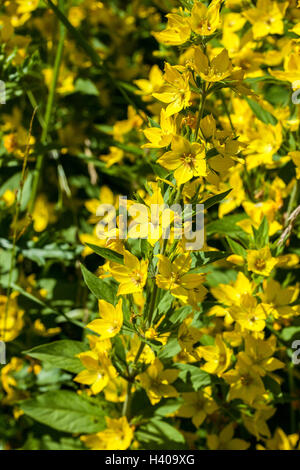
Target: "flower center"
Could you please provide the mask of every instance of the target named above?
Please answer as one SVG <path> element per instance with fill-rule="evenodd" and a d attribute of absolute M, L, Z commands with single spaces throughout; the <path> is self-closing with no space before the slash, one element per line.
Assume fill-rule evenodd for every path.
<path fill-rule="evenodd" d="M 266 267 L 266 263 L 264 259 L 257 258 L 255 262 L 255 266 L 258 270 L 262 270 Z"/>
<path fill-rule="evenodd" d="M 194 159 L 195 159 L 193 154 L 191 153 L 184 153 L 181 158 L 182 161 L 184 165 L 189 166 L 187 167 L 193 168 L 194 164 Z"/>
<path fill-rule="evenodd" d="M 241 376 L 241 381 L 242 385 L 247 386 L 249 386 L 252 382 L 253 381 L 250 375 L 248 374 L 244 374 L 246 375 Z"/>

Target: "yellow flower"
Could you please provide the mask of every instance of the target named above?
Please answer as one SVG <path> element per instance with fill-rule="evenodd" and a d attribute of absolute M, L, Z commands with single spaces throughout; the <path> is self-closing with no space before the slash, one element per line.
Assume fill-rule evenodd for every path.
<path fill-rule="evenodd" d="M 227 50 L 223 49 L 219 54 L 210 61 L 208 57 L 203 53 L 200 47 L 196 47 L 194 53 L 194 59 L 195 69 L 202 79 L 208 82 L 217 82 L 229 77 L 232 71 L 231 63 L 229 59 Z"/>
<path fill-rule="evenodd" d="M 196 308 L 197 308 L 197 304 L 203 300 L 207 291 L 203 284 L 205 278 L 203 273 L 196 274 L 188 274 L 192 260 L 189 252 L 184 254 L 180 255 L 172 263 L 165 255 L 157 255 L 159 259 L 158 268 L 159 272 L 156 276 L 156 283 L 159 288 L 170 291 L 174 297 L 176 297 L 186 303 L 188 302 Z"/>
<path fill-rule="evenodd" d="M 262 395 L 265 391 L 264 385 L 260 377 L 257 373 L 252 367 L 247 364 L 239 357 L 236 365 L 235 369 L 231 370 L 227 372 L 223 375 L 224 380 L 229 384 L 230 384 L 230 388 L 228 396 L 229 401 L 240 398 L 242 400 L 246 403 L 252 404 L 255 399 L 256 398 Z"/>
<path fill-rule="evenodd" d="M 207 436 L 207 445 L 210 450 L 245 450 L 249 448 L 250 444 L 243 440 L 238 438 L 233 438 L 234 434 L 234 423 L 230 423 L 221 431 L 219 435 L 213 434 Z"/>
<path fill-rule="evenodd" d="M 139 79 L 134 81 L 134 83 L 141 89 L 136 92 L 137 94 L 146 95 L 151 95 L 156 92 L 158 92 L 165 83 L 164 81 L 163 74 L 159 67 L 155 64 L 151 69 L 149 73 L 149 80 L 145 79 Z"/>
<path fill-rule="evenodd" d="M 195 142 L 191 143 L 181 136 L 175 136 L 172 142 L 171 150 L 162 155 L 158 160 L 158 163 L 168 170 L 174 170 L 174 176 L 178 185 L 184 184 L 192 178 L 194 177 L 206 175 L 206 169 L 205 150 L 203 144 Z"/>
<path fill-rule="evenodd" d="M 215 374 L 221 376 L 228 368 L 230 364 L 231 360 L 232 350 L 227 347 L 220 334 L 217 334 L 215 340 L 215 346 L 201 346 L 197 349 L 197 353 L 205 359 L 206 363 L 200 368 L 211 374 Z"/>
<path fill-rule="evenodd" d="M 40 319 L 36 319 L 33 326 L 35 332 L 39 335 L 45 337 L 53 336 L 58 334 L 61 332 L 61 328 L 60 327 L 46 328 L 46 327 L 42 322 Z"/>
<path fill-rule="evenodd" d="M 157 41 L 167 45 L 180 45 L 186 42 L 190 38 L 191 30 L 189 23 L 188 18 L 175 13 L 171 13 L 166 15 L 168 19 L 168 23 L 166 29 L 161 32 L 152 33 L 157 40 Z"/>
<path fill-rule="evenodd" d="M 126 450 L 130 445 L 132 441 L 134 433 L 132 427 L 128 423 L 127 418 L 124 416 L 118 419 L 113 419 L 106 417 L 107 428 L 103 431 L 93 434 L 85 436 L 81 436 L 81 440 L 83 441 L 85 445 L 93 450 Z"/>
<path fill-rule="evenodd" d="M 299 51 L 295 51 L 288 54 L 284 57 L 284 70 L 268 70 L 270 74 L 279 80 L 286 81 L 293 83 L 299 81 L 300 74 Z"/>
<path fill-rule="evenodd" d="M 1 198 L 5 203 L 7 207 L 9 207 L 14 204 L 16 198 L 16 194 L 15 192 L 8 189 L 7 189 L 1 197 Z"/>
<path fill-rule="evenodd" d="M 20 14 L 22 14 L 30 12 L 34 10 L 38 7 L 39 1 L 40 0 L 16 0 L 17 6 L 18 4 L 17 12 Z"/>
<path fill-rule="evenodd" d="M 125 401 L 127 386 L 127 381 L 121 377 L 115 377 L 109 381 L 107 385 L 104 389 L 105 400 L 115 403 L 119 403 Z"/>
<path fill-rule="evenodd" d="M 204 421 L 207 415 L 214 413 L 218 408 L 217 404 L 213 400 L 211 395 L 212 391 L 210 387 L 207 387 L 202 390 L 196 392 L 192 392 L 182 393 L 182 397 L 184 401 L 184 403 L 179 409 L 176 413 L 176 416 L 187 418 L 191 418 L 194 425 L 198 428 Z"/>
<path fill-rule="evenodd" d="M 270 336 L 267 340 L 263 340 L 259 338 L 255 338 L 248 334 L 245 338 L 245 351 L 238 352 L 238 357 L 240 357 L 243 361 L 246 364 L 261 376 L 265 376 L 267 374 L 274 378 L 274 374 L 270 374 L 275 370 L 285 367 L 284 363 L 280 361 L 276 358 L 272 357 L 276 350 L 276 340 L 275 336 Z"/>
<path fill-rule="evenodd" d="M 24 321 L 23 318 L 24 314 L 24 310 L 21 310 L 18 306 L 16 298 L 18 294 L 13 292 L 10 297 L 0 295 L 0 340 L 7 342 L 14 340 L 20 333 L 24 325 Z"/>
<path fill-rule="evenodd" d="M 255 203 L 249 201 L 245 201 L 242 205 L 246 213 L 250 217 L 244 219 L 236 224 L 249 234 L 253 234 L 252 226 L 258 229 L 265 215 L 268 221 L 269 232 L 268 232 L 270 236 L 274 235 L 276 232 L 282 228 L 281 224 L 275 220 L 279 208 L 279 204 L 272 200 L 267 200 L 267 201 Z"/>
<path fill-rule="evenodd" d="M 97 394 L 101 392 L 106 386 L 111 378 L 116 377 L 117 373 L 106 353 L 100 352 L 93 350 L 94 351 L 89 351 L 78 354 L 77 356 L 81 361 L 85 368 L 85 370 L 81 371 L 73 380 L 82 384 L 91 386 L 91 390 L 93 394 Z"/>
<path fill-rule="evenodd" d="M 269 276 L 277 261 L 276 259 L 272 257 L 269 247 L 266 246 L 258 250 L 247 250 L 247 254 L 248 270 L 266 277 Z"/>
<path fill-rule="evenodd" d="M 191 97 L 191 93 L 189 85 L 189 73 L 185 71 L 181 74 L 176 67 L 166 63 L 165 66 L 165 70 L 164 79 L 166 84 L 160 92 L 152 94 L 154 98 L 158 99 L 158 100 L 168 104 L 166 111 L 166 117 L 172 116 L 174 114 L 179 112 L 189 106 Z"/>
<path fill-rule="evenodd" d="M 247 18 L 252 25 L 253 35 L 254 39 L 261 38 L 270 34 L 283 34 L 284 30 L 283 20 L 285 15 L 286 10 L 288 6 L 288 2 L 277 2 L 269 0 L 258 0 L 255 8 L 251 8 L 247 10 L 243 11 L 243 15 Z"/>
<path fill-rule="evenodd" d="M 241 326 L 242 330 L 246 329 L 252 331 L 259 332 L 263 330 L 265 326 L 265 322 L 267 315 L 272 312 L 272 308 L 270 305 L 262 303 L 258 305 L 256 298 L 249 294 L 243 294 L 238 305 L 232 306 L 229 310 L 230 314 L 234 319 Z"/>
<path fill-rule="evenodd" d="M 118 334 L 122 326 L 123 322 L 122 299 L 120 299 L 116 307 L 115 307 L 108 302 L 101 300 L 98 301 L 99 308 L 99 312 L 101 319 L 94 320 L 86 326 L 86 327 L 100 335 L 100 339 L 102 340 L 114 337 Z"/>
<path fill-rule="evenodd" d="M 14 394 L 15 387 L 17 386 L 17 382 L 15 378 L 13 376 L 13 372 L 16 372 L 22 369 L 24 365 L 24 361 L 21 359 L 17 357 L 12 357 L 10 361 L 5 365 L 1 368 L 1 383 L 4 390 L 9 396 L 13 396 Z"/>
<path fill-rule="evenodd" d="M 55 90 L 60 94 L 68 94 L 73 92 L 75 87 L 74 82 L 75 74 L 65 67 L 61 67 L 58 82 L 58 86 Z M 45 79 L 46 85 L 50 88 L 53 78 L 53 69 L 51 68 L 47 68 L 43 70 L 43 74 Z"/>
<path fill-rule="evenodd" d="M 219 23 L 219 13 L 221 2 L 221 0 L 213 0 L 209 5 L 208 9 L 205 4 L 199 1 L 195 2 L 193 8 L 192 7 L 190 22 L 192 30 L 197 34 L 203 36 L 208 36 L 214 33 L 218 27 Z"/>
<path fill-rule="evenodd" d="M 100 155 L 99 158 L 106 163 L 106 167 L 109 168 L 113 165 L 117 163 L 121 163 L 123 161 L 124 155 L 124 151 L 118 147 L 110 146 L 109 149 L 109 153 Z"/>
<path fill-rule="evenodd" d="M 178 342 L 182 350 L 187 351 L 192 353 L 194 344 L 198 342 L 202 335 L 202 334 L 199 329 L 190 325 L 191 321 L 192 323 L 192 318 L 186 318 L 180 326 L 178 332 Z"/>
<path fill-rule="evenodd" d="M 148 261 L 143 260 L 139 261 L 140 260 L 129 252 L 130 251 L 124 250 L 124 265 L 112 262 L 113 263 L 109 263 L 109 271 L 114 278 L 120 283 L 118 290 L 118 295 L 122 295 L 134 293 L 142 292 L 147 279 Z"/>
<path fill-rule="evenodd" d="M 255 410 L 254 416 L 249 416 L 248 414 L 244 414 L 242 417 L 244 425 L 248 431 L 252 434 L 259 440 L 263 438 L 270 438 L 271 436 L 269 428 L 266 422 L 269 418 L 273 416 L 277 409 L 267 406 L 263 407 L 265 408 Z"/>
<path fill-rule="evenodd" d="M 299 295 L 299 286 L 289 286 L 285 288 L 282 288 L 279 282 L 278 282 L 273 279 L 265 279 L 263 282 L 263 291 L 258 294 L 262 301 L 272 306 L 272 315 L 277 319 L 281 319 L 290 318 L 300 313 L 297 305 L 294 306 L 290 305 L 296 301 Z"/>
<path fill-rule="evenodd" d="M 174 369 L 163 370 L 163 366 L 157 357 L 152 365 L 150 365 L 145 372 L 139 375 L 138 378 L 142 386 L 145 390 L 147 394 L 152 405 L 154 405 L 160 401 L 164 397 L 174 397 L 178 396 L 176 389 L 170 384 L 174 382 L 177 378 L 179 371 Z"/>
<path fill-rule="evenodd" d="M 277 428 L 274 434 L 273 438 L 267 439 L 265 442 L 266 448 L 259 444 L 257 446 L 257 450 L 295 450 L 297 443 L 299 439 L 299 435 L 298 433 L 287 435 L 285 433 L 281 428 Z"/>
<path fill-rule="evenodd" d="M 245 149 L 247 169 L 250 170 L 259 166 L 260 165 L 266 165 L 267 168 L 271 168 L 276 167 L 277 163 L 273 161 L 273 157 L 279 149 L 282 143 L 282 127 L 280 123 L 275 126 L 257 121 L 256 126 L 256 130 L 251 129 L 248 135 L 249 143 Z"/>
<path fill-rule="evenodd" d="M 174 120 L 170 117 L 166 116 L 166 111 L 162 108 L 160 119 L 160 127 L 154 127 L 148 128 L 143 131 L 146 137 L 150 142 L 143 145 L 142 148 L 163 148 L 169 146 L 173 138 L 176 134 L 176 124 Z"/>
<path fill-rule="evenodd" d="M 240 300 L 243 295 L 247 293 L 251 295 L 255 287 L 253 282 L 252 282 L 240 271 L 237 276 L 236 281 L 229 284 L 220 284 L 216 287 L 211 288 L 211 292 L 216 299 L 227 306 L 234 305 L 239 305 Z"/>
<path fill-rule="evenodd" d="M 128 118 L 124 120 L 118 121 L 114 124 L 113 129 L 113 137 L 115 141 L 120 142 L 125 142 L 125 135 L 134 129 L 139 129 L 143 123 L 143 119 L 140 115 L 144 113 L 138 113 L 133 106 L 128 106 L 128 110 L 127 114 Z"/>
<path fill-rule="evenodd" d="M 126 355 L 126 361 L 129 362 L 133 362 L 139 349 L 141 345 L 141 341 L 138 335 L 134 335 L 130 340 L 130 348 Z M 144 363 L 146 364 L 150 364 L 154 362 L 155 358 L 155 357 L 154 353 L 149 345 L 145 344 L 139 360 Z"/>
<path fill-rule="evenodd" d="M 37 197 L 33 211 L 32 215 L 33 223 L 34 230 L 37 232 L 41 232 L 45 230 L 49 223 L 55 222 L 56 218 L 54 210 L 54 204 L 49 203 L 45 195 L 42 194 Z"/>
<path fill-rule="evenodd" d="M 75 27 L 81 26 L 80 25 L 82 21 L 85 17 L 85 12 L 83 8 L 75 6 L 74 6 L 70 8 L 68 14 L 68 18 L 71 24 Z"/>

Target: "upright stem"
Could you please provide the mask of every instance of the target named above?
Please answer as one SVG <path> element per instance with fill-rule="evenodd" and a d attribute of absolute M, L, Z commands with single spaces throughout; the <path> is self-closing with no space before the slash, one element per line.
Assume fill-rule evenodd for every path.
<path fill-rule="evenodd" d="M 201 102 L 199 106 L 198 118 L 197 119 L 195 135 L 195 140 L 197 140 L 200 126 L 200 122 L 203 116 L 204 109 L 206 98 L 205 84 L 203 84 L 202 89 L 202 97 Z"/>
<path fill-rule="evenodd" d="M 131 401 L 132 395 L 131 397 L 132 384 L 133 386 L 132 381 L 128 381 L 127 388 L 127 390 L 125 400 L 123 406 L 122 415 L 127 417 L 128 419 L 130 415 Z M 145 346 L 145 343 L 142 342 L 139 347 L 138 351 L 134 360 L 134 364 L 138 363 L 139 358 L 142 353 Z M 134 377 L 133 375 L 132 380 Z"/>
<path fill-rule="evenodd" d="M 65 28 L 63 24 L 59 21 L 59 39 L 53 70 L 53 75 L 50 89 L 49 93 L 46 107 L 45 116 L 43 120 L 43 128 L 41 138 L 41 142 L 44 146 L 47 142 L 48 134 L 54 102 L 56 88 L 58 80 L 60 67 L 62 61 L 63 51 L 65 36 Z M 45 153 L 40 153 L 37 158 L 36 165 L 33 176 L 32 190 L 29 205 L 29 212 L 31 213 L 34 207 L 35 202 L 39 186 L 40 179 L 45 157 Z M 64 0 L 59 0 L 59 7 L 62 11 L 64 7 Z"/>
<path fill-rule="evenodd" d="M 146 306 L 144 311 L 148 317 L 146 320 L 147 327 L 150 328 L 154 319 L 154 314 L 156 306 L 159 289 L 155 281 L 154 284 L 150 301 Z M 123 406 L 122 415 L 129 418 L 130 414 L 131 401 L 132 397 L 132 388 L 133 382 L 135 375 L 129 371 L 129 379 L 127 386 L 127 390 L 125 400 Z M 175 187 L 173 190 L 170 197 L 171 201 L 171 205 L 173 202 L 178 203 L 181 197 L 182 191 L 182 186 L 180 186 L 179 191 L 176 192 Z M 137 363 L 145 347 L 146 343 L 142 342 L 134 360 L 134 364 Z M 165 254 L 168 242 L 168 239 L 164 239 L 161 251 L 162 256 Z"/>
<path fill-rule="evenodd" d="M 2 333 L 0 330 L 0 338 L 2 335 L 4 342 L 6 335 L 6 326 L 8 314 L 10 298 L 12 289 L 11 287 L 12 281 L 12 276 L 15 264 L 16 244 L 18 236 L 17 232 L 18 226 L 19 215 L 21 210 L 21 206 L 24 186 L 26 178 L 26 172 L 27 164 L 30 148 L 30 141 L 32 132 L 33 121 L 38 108 L 35 108 L 32 115 L 28 136 L 28 139 L 25 151 L 19 188 L 16 195 L 16 209 L 14 214 L 13 225 L 12 247 L 9 273 L 8 277 L 7 294 L 7 298 L 5 308 L 3 326 Z"/>

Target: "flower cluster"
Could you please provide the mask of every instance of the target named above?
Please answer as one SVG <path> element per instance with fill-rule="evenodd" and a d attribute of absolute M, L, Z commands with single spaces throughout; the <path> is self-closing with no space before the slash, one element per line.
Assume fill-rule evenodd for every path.
<path fill-rule="evenodd" d="M 1 370 L 2 400 L 28 431 L 21 448 L 162 449 L 289 450 L 299 448 L 299 374 L 292 341 L 299 335 L 299 248 L 300 108 L 291 98 L 300 87 L 300 6 L 297 0 L 228 0 L 134 1 L 122 7 L 92 0 L 71 3 L 66 11 L 62 3 L 19 0 L 0 6 L 0 36 L 5 44 L 3 74 L 18 76 L 19 84 L 8 89 L 12 103 L 5 114 L 0 155 L 8 175 L 12 168 L 20 168 L 0 190 L 0 202 L 4 214 L 0 237 L 1 258 L 8 268 L 1 286 L 7 294 L 0 296 L 0 339 L 11 344 L 10 362 Z M 196 226 L 198 204 L 204 204 L 204 246 L 194 248 L 183 229 Z M 73 436 L 55 442 L 46 435 L 38 439 L 32 420 Z M 38 110 L 35 89 L 27 87 L 29 76 L 47 100 L 44 116 Z M 129 219 L 124 221 L 119 195 L 126 195 Z M 106 206 L 114 207 L 113 215 L 98 210 Z M 39 410 L 54 407 L 53 417 Z M 41 59 L 55 54 L 54 64 Z M 15 444 L 5 437 L 7 449 Z M 18 92 L 22 91 L 23 115 Z M 183 217 L 189 206 L 189 222 Z M 149 58 L 148 44 L 154 49 Z M 59 105 L 55 112 L 54 94 Z M 23 35 L 24 28 L 34 33 Z M 124 238 L 124 224 L 129 227 Z"/>

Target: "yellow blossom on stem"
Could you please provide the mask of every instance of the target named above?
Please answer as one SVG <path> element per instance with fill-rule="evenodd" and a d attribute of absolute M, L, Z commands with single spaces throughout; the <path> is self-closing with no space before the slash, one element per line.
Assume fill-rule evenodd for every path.
<path fill-rule="evenodd" d="M 77 382 L 85 385 L 89 385 L 93 394 L 97 394 L 101 392 L 106 386 L 111 378 L 116 377 L 117 373 L 110 360 L 106 353 L 97 352 L 96 350 L 92 350 L 78 354 L 77 356 L 81 361 L 85 369 L 78 374 L 74 379 Z"/>
<path fill-rule="evenodd" d="M 197 303 L 203 300 L 207 292 L 206 288 L 203 285 L 205 278 L 204 274 L 200 273 L 188 273 L 191 263 L 191 257 L 189 252 L 184 254 L 180 255 L 172 262 L 164 255 L 158 255 L 159 261 L 158 266 L 159 274 L 156 275 L 156 283 L 159 288 L 170 291 L 172 295 L 178 298 L 184 302 L 188 302 L 196 308 L 197 308 Z"/>
<path fill-rule="evenodd" d="M 166 85 L 162 88 L 160 92 L 153 93 L 153 96 L 164 103 L 168 104 L 166 111 L 166 118 L 173 115 L 188 107 L 190 105 L 191 93 L 189 83 L 189 73 L 185 71 L 181 74 L 176 67 L 166 63 L 165 66 L 165 71 L 164 78 Z"/>
<path fill-rule="evenodd" d="M 194 62 L 195 70 L 200 76 L 204 80 L 208 82 L 217 82 L 229 77 L 232 71 L 231 63 L 229 59 L 227 50 L 223 49 L 219 54 L 210 61 L 206 54 L 202 51 L 200 47 L 196 47 L 194 54 Z"/>
<path fill-rule="evenodd" d="M 143 288 L 146 282 L 147 278 L 148 261 L 143 260 L 139 261 L 140 260 L 129 252 L 130 251 L 124 250 L 124 265 L 119 264 L 113 262 L 109 264 L 109 271 L 114 278 L 119 282 L 118 295 L 122 295 L 134 293 L 143 292 Z"/>
<path fill-rule="evenodd" d="M 269 276 L 272 270 L 276 266 L 277 260 L 271 256 L 270 247 L 266 246 L 258 250 L 247 250 L 247 254 L 248 270 L 266 277 Z"/>
<path fill-rule="evenodd" d="M 101 319 L 94 320 L 86 326 L 86 327 L 100 335 L 100 339 L 102 340 L 114 337 L 118 334 L 122 326 L 123 322 L 122 299 L 120 299 L 116 307 L 109 303 L 103 300 L 98 301 L 99 308 L 99 312 Z"/>
<path fill-rule="evenodd" d="M 215 339 L 215 345 L 211 346 L 201 346 L 197 349 L 197 353 L 207 362 L 200 368 L 211 374 L 215 374 L 221 376 L 227 370 L 229 366 L 231 361 L 232 351 L 225 343 L 222 339 L 222 335 L 218 334 Z"/>
<path fill-rule="evenodd" d="M 255 8 L 251 8 L 247 10 L 243 11 L 243 15 L 249 20 L 252 25 L 253 35 L 254 39 L 261 38 L 270 34 L 283 34 L 283 27 L 284 29 L 283 21 L 285 14 L 285 12 L 288 6 L 288 2 L 278 2 L 270 0 L 258 0 Z"/>
<path fill-rule="evenodd" d="M 126 450 L 130 445 L 132 441 L 134 433 L 133 431 L 133 427 L 129 425 L 127 419 L 124 415 L 123 417 L 116 419 L 106 417 L 107 428 L 103 431 L 91 435 L 81 436 L 81 440 L 85 445 L 93 450 Z"/>
<path fill-rule="evenodd" d="M 184 184 L 192 178 L 194 177 L 206 175 L 206 169 L 205 150 L 203 144 L 196 142 L 191 143 L 181 136 L 175 136 L 172 142 L 171 149 L 172 150 L 165 153 L 158 159 L 158 163 L 168 170 L 174 170 L 174 176 L 178 185 Z"/>
<path fill-rule="evenodd" d="M 168 23 L 166 29 L 160 32 L 153 33 L 154 37 L 160 42 L 167 45 L 180 45 L 186 42 L 190 38 L 191 30 L 188 18 L 175 13 L 171 13 L 166 15 L 168 19 Z"/>
<path fill-rule="evenodd" d="M 251 445 L 244 440 L 238 438 L 234 438 L 234 423 L 230 423 L 221 431 L 219 435 L 213 434 L 209 434 L 207 437 L 207 445 L 210 450 L 247 450 Z"/>
<path fill-rule="evenodd" d="M 160 401 L 164 397 L 175 397 L 179 395 L 176 390 L 171 384 L 178 378 L 179 371 L 174 369 L 168 369 L 164 370 L 162 364 L 157 357 L 153 364 L 150 365 L 145 372 L 139 375 L 138 378 L 142 386 L 145 390 L 147 394 L 152 405 L 154 405 Z"/>
<path fill-rule="evenodd" d="M 214 0 L 210 2 L 208 7 L 200 1 L 195 2 L 192 9 L 191 14 L 190 22 L 192 30 L 197 34 L 203 36 L 208 36 L 214 33 L 218 27 L 220 22 L 219 13 L 221 2 L 221 0 Z"/>
<path fill-rule="evenodd" d="M 186 418 L 191 418 L 194 425 L 198 428 L 204 421 L 207 415 L 214 413 L 218 408 L 218 406 L 213 399 L 211 395 L 212 393 L 211 387 L 205 387 L 204 389 L 196 392 L 190 392 L 182 393 L 182 397 L 185 403 L 179 408 L 175 415 Z"/>
<path fill-rule="evenodd" d="M 228 396 L 228 400 L 230 401 L 238 398 L 249 404 L 253 403 L 254 400 L 265 392 L 264 385 L 259 375 L 252 367 L 247 364 L 239 357 L 235 368 L 227 372 L 223 375 L 224 380 L 229 384 L 230 384 L 230 388 Z"/>
<path fill-rule="evenodd" d="M 142 148 L 163 148 L 169 146 L 173 138 L 176 134 L 176 125 L 175 120 L 167 116 L 165 109 L 162 108 L 160 118 L 160 127 L 152 127 L 148 128 L 143 131 L 146 137 L 150 142 L 143 145 Z"/>

